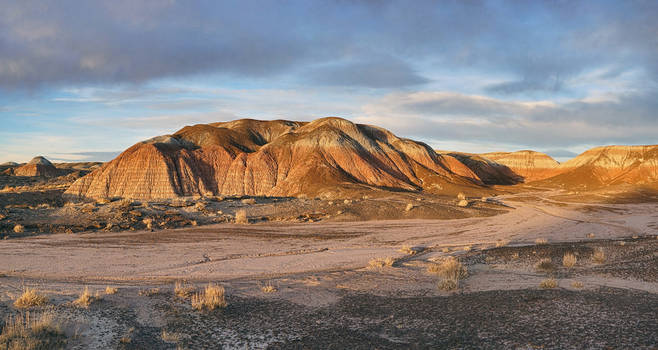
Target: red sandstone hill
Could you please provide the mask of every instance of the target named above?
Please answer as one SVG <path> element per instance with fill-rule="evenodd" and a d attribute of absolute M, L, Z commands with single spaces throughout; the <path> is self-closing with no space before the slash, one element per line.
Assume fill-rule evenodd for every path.
<path fill-rule="evenodd" d="M 465 165 L 475 173 L 482 182 L 488 185 L 513 185 L 524 181 L 523 177 L 517 174 L 510 168 L 506 165 L 493 161 L 480 155 L 460 152 L 454 152 L 436 151 L 445 157 L 453 157 Z"/>
<path fill-rule="evenodd" d="M 658 145 L 650 145 L 646 146 L 607 146 L 593 148 L 560 165 L 558 169 L 559 174 L 541 181 L 540 183 L 549 186 L 582 190 L 597 189 L 602 187 L 627 184 L 636 185 L 658 185 Z"/>
<path fill-rule="evenodd" d="M 28 163 L 12 170 L 13 175 L 20 176 L 38 176 L 51 177 L 58 176 L 60 173 L 58 169 L 49 161 L 45 158 L 41 156 L 37 156 Z"/>
<path fill-rule="evenodd" d="M 186 195 L 198 195 L 315 196 L 330 197 L 348 194 L 350 189 L 375 187 L 384 189 L 434 192 L 452 194 L 460 191 L 479 190 L 484 184 L 479 176 L 456 158 L 448 155 L 439 155 L 424 143 L 401 138 L 384 129 L 369 125 L 357 124 L 338 118 L 323 118 L 311 122 L 240 120 L 228 122 L 187 126 L 172 135 L 160 136 L 134 145 L 114 159 L 76 182 L 66 192 L 66 196 L 79 198 L 120 197 L 143 199 L 169 198 Z"/>
<path fill-rule="evenodd" d="M 528 150 L 513 152 L 497 152 L 480 154 L 482 156 L 495 162 L 506 166 L 523 179 L 526 183 L 551 177 L 559 173 L 559 163 L 546 154 Z"/>

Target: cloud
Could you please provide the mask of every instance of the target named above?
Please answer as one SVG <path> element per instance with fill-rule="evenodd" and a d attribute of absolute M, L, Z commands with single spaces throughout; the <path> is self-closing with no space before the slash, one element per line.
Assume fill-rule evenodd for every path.
<path fill-rule="evenodd" d="M 419 75 L 406 63 L 400 60 L 392 58 L 378 58 L 373 60 L 331 64 L 314 69 L 310 74 L 310 80 L 317 83 L 325 85 L 351 86 L 377 88 L 398 88 L 419 85 L 429 82 L 429 80 Z"/>
<path fill-rule="evenodd" d="M 655 144 L 655 135 L 658 131 L 658 117 L 655 113 L 656 95 L 641 95 L 619 96 L 615 101 L 589 102 L 578 100 L 559 103 L 537 101 L 531 102 L 501 100 L 488 97 L 441 92 L 418 92 L 389 95 L 364 107 L 364 114 L 358 121 L 381 125 L 404 135 L 445 142 L 470 140 L 481 144 L 494 143 L 505 144 L 509 147 L 542 149 L 551 148 L 571 148 L 614 143 L 625 144 Z"/>
<path fill-rule="evenodd" d="M 118 156 L 122 152 L 120 151 L 102 152 L 84 152 L 62 153 L 51 153 L 46 155 L 46 158 L 52 161 L 59 162 L 106 162 L 111 160 Z"/>

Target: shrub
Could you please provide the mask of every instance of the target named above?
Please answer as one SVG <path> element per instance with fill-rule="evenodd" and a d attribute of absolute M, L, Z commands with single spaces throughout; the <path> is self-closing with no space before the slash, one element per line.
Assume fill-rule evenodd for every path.
<path fill-rule="evenodd" d="M 107 286 L 105 290 L 105 293 L 109 295 L 114 294 L 118 292 L 118 288 Z"/>
<path fill-rule="evenodd" d="M 435 274 L 437 274 L 445 279 L 452 279 L 457 280 L 465 278 L 467 274 L 467 270 L 456 258 L 452 257 L 448 257 L 441 262 L 437 264 L 431 264 L 428 268 L 428 272 Z"/>
<path fill-rule="evenodd" d="M 592 256 L 593 261 L 599 264 L 601 264 L 605 263 L 606 259 L 606 256 L 604 251 L 602 251 L 604 250 L 600 248 L 596 250 L 595 251 Z"/>
<path fill-rule="evenodd" d="M 508 245 L 509 244 L 509 240 L 500 239 L 496 241 L 495 246 L 498 247 L 503 247 Z"/>
<path fill-rule="evenodd" d="M 571 253 L 566 253 L 563 257 L 563 258 L 562 262 L 564 267 L 570 268 L 576 265 L 577 259 L 575 255 Z"/>
<path fill-rule="evenodd" d="M 242 209 L 238 210 L 237 210 L 235 214 L 235 223 L 238 224 L 247 224 L 249 223 L 246 210 Z"/>
<path fill-rule="evenodd" d="M 470 251 L 471 249 L 472 251 L 472 246 L 470 245 L 466 245 L 468 246 L 464 246 L 462 249 L 466 252 Z"/>
<path fill-rule="evenodd" d="M 402 247 L 399 251 L 406 254 L 411 255 L 415 255 L 418 251 L 419 250 L 415 249 L 412 247 L 406 245 Z"/>
<path fill-rule="evenodd" d="M 578 281 L 573 281 L 575 282 L 572 282 L 571 287 L 579 289 L 584 287 L 583 283 Z"/>
<path fill-rule="evenodd" d="M 553 270 L 554 266 L 551 259 L 549 258 L 542 258 L 535 266 L 536 270 L 544 271 L 548 272 Z"/>
<path fill-rule="evenodd" d="M 5 320 L 3 329 L 0 335 L 0 349 L 17 350 L 62 349 L 66 346 L 66 337 L 59 324 L 54 321 L 54 317 L 51 313 L 31 314 L 27 312 L 24 314 L 19 314 L 14 317 L 9 317 Z"/>
<path fill-rule="evenodd" d="M 45 305 L 47 303 L 47 299 L 44 295 L 39 294 L 37 290 L 32 288 L 25 288 L 24 292 L 19 298 L 14 301 L 14 306 L 18 308 L 26 308 Z"/>
<path fill-rule="evenodd" d="M 541 245 L 549 243 L 547 242 L 549 241 L 545 238 L 538 238 L 535 240 L 535 244 L 537 245 Z"/>
<path fill-rule="evenodd" d="M 539 286 L 540 288 L 545 289 L 549 289 L 556 288 L 558 284 L 556 280 L 552 278 L 548 279 L 546 279 L 541 282 Z"/>
<path fill-rule="evenodd" d="M 369 268 L 377 268 L 390 267 L 394 264 L 396 260 L 394 258 L 390 257 L 385 257 L 387 258 L 375 258 L 370 260 L 369 263 Z"/>
<path fill-rule="evenodd" d="M 268 283 L 262 286 L 261 287 L 261 291 L 265 293 L 273 293 L 277 291 L 277 288 L 269 282 Z"/>
<path fill-rule="evenodd" d="M 152 226 L 153 220 L 152 218 L 146 218 L 141 221 L 147 226 L 145 227 L 149 230 L 152 230 Z"/>
<path fill-rule="evenodd" d="M 459 288 L 459 281 L 467 276 L 467 269 L 454 257 L 445 258 L 440 264 L 433 264 L 428 267 L 428 272 L 437 274 L 444 279 L 438 284 L 438 288 L 442 290 L 453 290 Z"/>
<path fill-rule="evenodd" d="M 409 212 L 410 211 L 414 208 L 414 205 L 412 203 L 408 203 L 405 208 L 405 211 Z"/>
<path fill-rule="evenodd" d="M 195 290 L 196 289 L 192 286 L 184 282 L 178 281 L 176 282 L 175 283 L 174 294 L 179 297 L 184 299 L 187 298 L 192 295 L 192 294 Z"/>
<path fill-rule="evenodd" d="M 253 198 L 246 198 L 241 200 L 242 203 L 245 204 L 251 205 L 256 203 L 255 199 Z"/>
<path fill-rule="evenodd" d="M 192 295 L 191 299 L 191 303 L 193 307 L 200 311 L 204 309 L 211 310 L 218 308 L 223 308 L 227 306 L 225 299 L 225 289 L 221 286 L 212 284 L 208 284 L 208 285 L 202 293 L 196 293 Z"/>
<path fill-rule="evenodd" d="M 74 300 L 73 303 L 75 305 L 84 308 L 88 308 L 90 304 L 94 301 L 94 298 L 89 291 L 88 287 L 85 287 L 85 288 L 81 294 L 79 295 L 78 299 Z"/>
<path fill-rule="evenodd" d="M 16 233 L 23 233 L 25 230 L 24 226 L 20 224 L 18 224 L 14 226 L 13 231 Z"/>

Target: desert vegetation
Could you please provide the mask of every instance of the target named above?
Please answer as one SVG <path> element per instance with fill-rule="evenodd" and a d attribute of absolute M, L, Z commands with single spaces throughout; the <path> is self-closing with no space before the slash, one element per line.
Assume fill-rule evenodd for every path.
<path fill-rule="evenodd" d="M 606 255 L 602 248 L 597 248 L 594 252 L 592 256 L 592 260 L 596 263 L 598 264 L 602 264 L 606 262 Z"/>
<path fill-rule="evenodd" d="M 27 308 L 41 306 L 45 305 L 48 301 L 48 299 L 37 291 L 36 289 L 32 288 L 26 287 L 21 295 L 14 301 L 14 306 L 18 308 Z"/>
<path fill-rule="evenodd" d="M 235 216 L 235 223 L 238 224 L 247 224 L 249 223 L 246 210 L 242 209 L 240 209 L 236 211 Z"/>
<path fill-rule="evenodd" d="M 435 263 L 428 266 L 428 272 L 430 273 L 439 275 L 442 279 L 439 283 L 438 288 L 444 290 L 453 290 L 459 288 L 459 281 L 467 276 L 467 268 L 454 257 L 448 257 L 439 263 Z"/>
<path fill-rule="evenodd" d="M 572 253 L 565 253 L 562 260 L 563 266 L 568 268 L 572 268 L 576 264 L 577 260 L 576 256 Z"/>
<path fill-rule="evenodd" d="M 77 299 L 73 301 L 73 305 L 83 308 L 88 308 L 89 306 L 97 297 L 93 296 L 90 291 L 88 287 L 85 287 L 84 289 Z"/>
<path fill-rule="evenodd" d="M 551 278 L 541 281 L 539 287 L 543 289 L 549 289 L 556 288 L 558 284 L 556 279 Z"/>
<path fill-rule="evenodd" d="M 202 292 L 191 294 L 191 305 L 196 309 L 200 311 L 205 310 L 211 311 L 219 308 L 223 308 L 227 306 L 225 298 L 225 291 L 223 286 L 218 285 L 210 283 L 205 288 Z"/>
<path fill-rule="evenodd" d="M 391 257 L 387 257 L 383 258 L 374 258 L 369 261 L 368 266 L 369 268 L 373 269 L 377 269 L 387 267 L 392 267 L 396 260 L 395 258 Z"/>
<path fill-rule="evenodd" d="M 0 349 L 5 350 L 35 350 L 58 349 L 64 349 L 66 342 L 66 336 L 63 331 L 61 325 L 56 321 L 52 312 L 32 313 L 28 312 L 15 315 L 6 318 L 0 334 Z"/>

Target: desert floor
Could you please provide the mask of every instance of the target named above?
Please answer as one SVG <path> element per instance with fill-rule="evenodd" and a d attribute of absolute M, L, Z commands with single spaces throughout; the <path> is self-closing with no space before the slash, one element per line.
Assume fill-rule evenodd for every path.
<path fill-rule="evenodd" d="M 65 328 L 68 348 L 85 349 L 131 348 L 425 348 L 655 348 L 658 344 L 658 203 L 607 204 L 583 203 L 560 200 L 560 192 L 542 191 L 495 196 L 498 215 L 442 220 L 415 219 L 298 223 L 265 221 L 247 225 L 225 223 L 161 230 L 38 235 L 0 240 L 0 318 L 19 312 L 11 305 L 26 287 L 35 287 L 49 298 L 49 304 L 32 312 L 52 312 Z M 188 299 L 174 296 L 174 283 L 183 281 L 198 289 L 210 282 L 225 286 L 228 307 L 212 311 L 193 310 Z M 469 271 L 454 292 L 438 289 L 441 277 L 427 272 L 427 267 L 449 256 L 456 256 Z M 88 308 L 76 307 L 71 303 L 85 287 L 100 295 Z M 393 266 L 373 267 L 368 264 L 372 259 L 394 257 Z M 578 258 L 574 267 L 562 266 L 563 254 L 572 253 Z M 539 284 L 550 277 L 558 282 L 556 288 L 542 289 Z M 551 260 L 548 268 L 538 269 L 536 265 L 543 257 Z M 116 294 L 104 295 L 106 286 L 119 288 Z M 274 286 L 275 292 L 263 293 L 263 286 Z M 604 255 L 595 261 L 596 251 Z"/>

